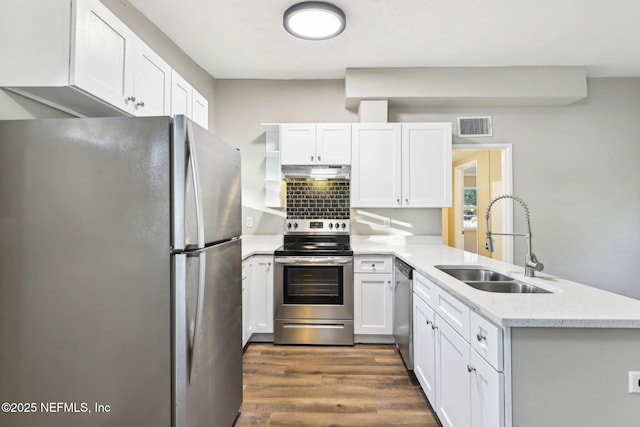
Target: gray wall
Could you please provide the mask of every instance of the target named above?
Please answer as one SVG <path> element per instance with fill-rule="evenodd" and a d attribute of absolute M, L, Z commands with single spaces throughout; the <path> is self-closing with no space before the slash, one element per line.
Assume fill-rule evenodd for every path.
<path fill-rule="evenodd" d="M 634 268 L 640 257 L 640 192 L 637 188 L 640 174 L 634 163 L 640 156 L 640 143 L 636 123 L 640 117 L 640 78 L 616 79 L 589 79 L 589 98 L 568 107 L 468 108 L 390 108 L 389 122 L 453 121 L 460 115 L 488 114 L 493 116 L 493 138 L 454 138 L 454 143 L 513 143 L 514 171 L 514 192 L 524 198 L 530 206 L 535 250 L 548 273 L 640 299 L 640 286 L 636 285 Z M 224 138 L 239 146 L 243 154 L 243 192 L 244 216 L 254 216 L 255 228 L 242 230 L 248 235 L 281 233 L 283 217 L 280 211 L 264 208 L 264 133 L 260 122 L 357 122 L 357 114 L 344 108 L 344 81 L 290 81 L 222 80 L 216 82 L 216 131 Z M 361 212 L 352 211 L 352 215 L 369 214 L 388 216 L 402 225 L 392 229 L 358 226 L 352 231 L 356 234 L 409 233 L 418 234 L 441 234 L 441 212 L 436 209 L 368 210 Z M 524 256 L 524 242 L 516 241 L 515 263 L 520 263 Z M 516 232 L 522 230 L 521 209 L 515 207 Z"/>
<path fill-rule="evenodd" d="M 344 109 L 344 80 L 303 81 L 224 80 L 216 79 L 216 131 L 219 136 L 240 148 L 242 155 L 243 207 L 243 217 L 252 216 L 254 220 L 254 228 L 243 227 L 243 234 L 279 234 L 283 233 L 284 211 L 264 208 L 265 148 L 265 133 L 261 123 L 297 122 L 354 122 L 357 115 Z"/>
<path fill-rule="evenodd" d="M 285 214 L 282 210 L 264 208 L 265 151 L 265 134 L 261 123 L 302 122 L 358 122 L 357 113 L 345 109 L 344 80 L 297 80 L 289 81 L 267 80 L 226 80 L 216 79 L 216 132 L 224 139 L 240 147 L 242 153 L 243 195 L 243 217 L 254 217 L 254 228 L 243 227 L 243 234 L 282 234 Z M 352 218 L 361 218 L 356 222 L 352 222 L 352 234 L 402 234 L 441 235 L 441 211 L 433 209 L 359 209 L 352 211 Z M 382 228 L 382 217 L 390 217 L 395 221 L 392 228 Z"/>
<path fill-rule="evenodd" d="M 473 140 L 454 138 L 454 142 L 489 142 L 513 144 L 514 193 L 522 197 L 530 206 L 534 249 L 548 273 L 640 299 L 640 291 L 634 270 L 640 257 L 640 189 L 640 171 L 635 165 L 640 157 L 640 138 L 637 131 L 637 123 L 640 116 L 640 78 L 588 79 L 588 98 L 568 107 L 441 109 L 399 109 L 390 111 L 390 121 L 454 120 L 461 114 L 490 114 L 493 118 L 493 137 Z M 521 265 L 525 252 L 524 241 L 515 241 L 514 261 Z M 514 212 L 516 231 L 523 231 L 522 210 L 516 205 Z"/>

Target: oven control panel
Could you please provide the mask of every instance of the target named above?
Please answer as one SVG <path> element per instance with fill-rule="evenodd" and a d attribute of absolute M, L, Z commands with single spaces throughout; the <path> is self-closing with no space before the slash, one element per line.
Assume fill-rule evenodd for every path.
<path fill-rule="evenodd" d="M 350 221 L 345 219 L 287 219 L 285 222 L 285 234 L 293 233 L 322 234 L 350 234 Z"/>

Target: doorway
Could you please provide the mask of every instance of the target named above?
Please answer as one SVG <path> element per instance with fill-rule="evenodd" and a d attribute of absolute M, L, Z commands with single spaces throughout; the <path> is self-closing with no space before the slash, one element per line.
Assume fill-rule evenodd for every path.
<path fill-rule="evenodd" d="M 494 252 L 490 253 L 486 250 L 484 243 L 487 226 L 485 217 L 486 209 L 491 200 L 500 195 L 512 193 L 511 144 L 454 144 L 452 156 L 453 184 L 452 207 L 443 209 L 443 239 L 445 244 L 476 254 L 509 262 L 513 261 L 513 239 L 494 236 Z M 492 208 L 490 220 L 490 228 L 496 232 L 513 232 L 512 216 L 513 206 L 509 203 L 499 203 Z"/>
<path fill-rule="evenodd" d="M 454 209 L 454 215 L 457 226 L 455 227 L 458 232 L 455 233 L 455 247 L 473 253 L 478 253 L 478 212 L 477 189 L 477 178 L 478 163 L 476 159 L 455 167 L 455 176 L 453 181 L 455 198 Z"/>

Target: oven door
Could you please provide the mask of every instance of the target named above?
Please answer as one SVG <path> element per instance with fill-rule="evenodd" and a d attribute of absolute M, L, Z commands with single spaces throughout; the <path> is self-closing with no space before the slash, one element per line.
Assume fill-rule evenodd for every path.
<path fill-rule="evenodd" d="M 325 256 L 318 257 L 310 256 L 284 256 L 275 258 L 274 281 L 274 318 L 279 319 L 353 319 L 353 257 Z"/>

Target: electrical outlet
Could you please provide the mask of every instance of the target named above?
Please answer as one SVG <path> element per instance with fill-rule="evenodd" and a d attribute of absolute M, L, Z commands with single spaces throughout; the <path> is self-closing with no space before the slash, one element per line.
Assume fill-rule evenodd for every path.
<path fill-rule="evenodd" d="M 636 393 L 640 394 L 640 372 L 636 371 L 629 371 L 629 393 Z"/>
<path fill-rule="evenodd" d="M 253 219 L 253 217 L 249 216 L 246 219 L 246 224 L 247 228 L 252 228 L 254 224 Z"/>
<path fill-rule="evenodd" d="M 389 228 L 391 225 L 391 221 L 389 217 L 384 217 L 383 220 L 383 226 L 387 228 Z"/>

